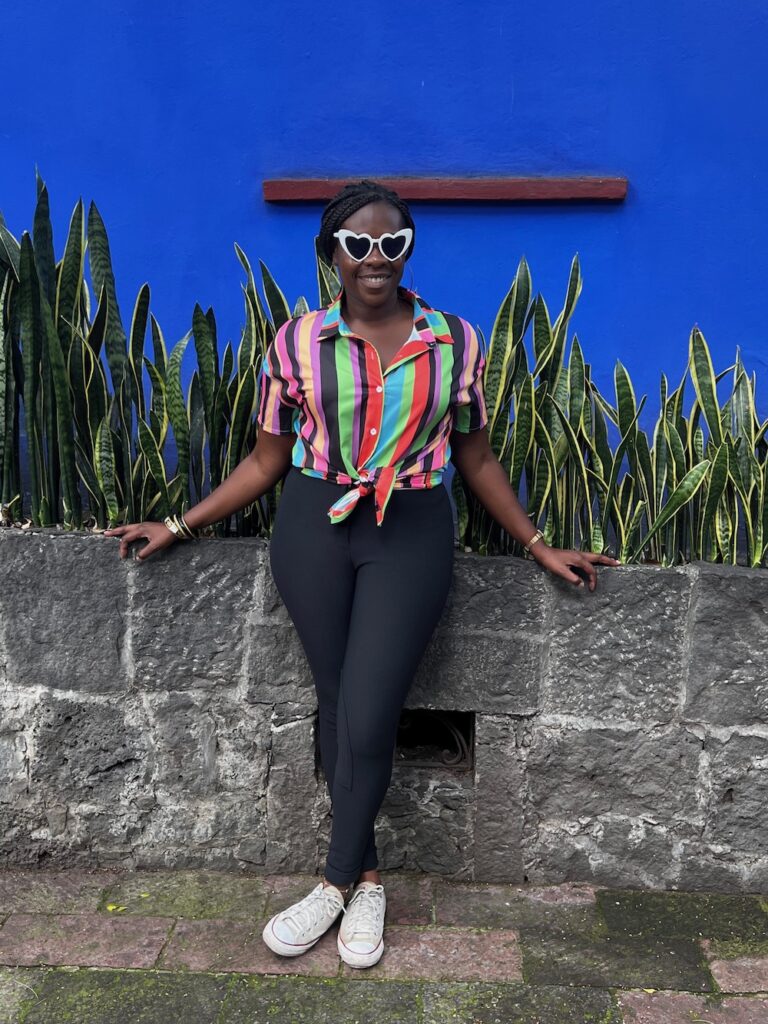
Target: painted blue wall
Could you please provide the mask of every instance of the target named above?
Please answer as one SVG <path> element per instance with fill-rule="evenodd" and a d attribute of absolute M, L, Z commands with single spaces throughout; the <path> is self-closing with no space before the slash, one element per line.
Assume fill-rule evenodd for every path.
<path fill-rule="evenodd" d="M 264 259 L 292 301 L 300 292 L 316 302 L 312 248 L 320 207 L 270 207 L 260 198 L 263 177 L 383 174 L 623 174 L 630 180 L 628 199 L 621 206 L 414 206 L 419 238 L 412 263 L 416 286 L 432 304 L 460 313 L 487 330 L 523 253 L 554 318 L 560 307 L 573 254 L 579 253 L 585 284 L 572 322 L 600 385 L 610 390 L 613 364 L 620 357 L 654 409 L 661 369 L 676 383 L 685 368 L 690 327 L 697 321 L 713 351 L 716 369 L 728 367 L 739 344 L 748 369 L 756 370 L 763 407 L 768 387 L 764 283 L 768 278 L 765 102 L 768 64 L 764 59 L 768 10 L 763 0 L 745 0 L 738 6 L 707 0 L 617 6 L 604 0 L 577 6 L 558 0 L 529 4 L 449 1 L 418 4 L 276 2 L 185 0 L 184 4 L 40 2 L 6 5 L 3 13 L 5 102 L 1 129 L 0 208 L 16 237 L 32 226 L 36 164 L 51 191 L 57 258 L 62 252 L 70 215 L 78 197 L 95 201 L 109 229 L 123 319 L 129 321 L 137 289 L 149 281 L 153 308 L 170 346 L 189 329 L 194 302 L 216 310 L 222 349 L 228 338 L 237 344 L 244 315 L 235 240 L 253 260 Z"/>

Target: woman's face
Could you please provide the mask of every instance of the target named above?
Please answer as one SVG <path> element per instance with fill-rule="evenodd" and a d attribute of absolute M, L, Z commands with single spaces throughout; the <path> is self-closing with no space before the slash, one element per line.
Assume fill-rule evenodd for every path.
<path fill-rule="evenodd" d="M 355 262 L 337 242 L 333 258 L 346 294 L 371 307 L 378 308 L 392 302 L 403 274 L 405 256 L 391 262 L 381 254 L 378 245 L 374 245 L 366 258 L 361 262 Z M 367 233 L 374 239 L 386 233 L 393 233 L 407 226 L 397 207 L 385 201 L 376 201 L 366 205 L 347 218 L 340 227 L 358 233 Z"/>

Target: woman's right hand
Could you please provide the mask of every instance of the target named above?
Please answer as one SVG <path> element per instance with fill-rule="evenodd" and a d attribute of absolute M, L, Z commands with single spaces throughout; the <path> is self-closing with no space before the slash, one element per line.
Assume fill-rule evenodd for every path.
<path fill-rule="evenodd" d="M 144 561 L 154 553 L 169 546 L 177 540 L 176 535 L 162 523 L 148 521 L 134 524 L 128 524 L 104 530 L 104 536 L 120 536 L 119 557 L 123 559 L 127 557 L 129 545 L 137 540 L 145 538 L 149 541 L 136 556 L 136 561 Z"/>

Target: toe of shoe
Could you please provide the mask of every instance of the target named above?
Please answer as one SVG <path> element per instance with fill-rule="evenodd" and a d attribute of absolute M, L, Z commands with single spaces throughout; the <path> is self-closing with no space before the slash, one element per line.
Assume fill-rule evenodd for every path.
<path fill-rule="evenodd" d="M 338 944 L 339 953 L 342 959 L 351 966 L 356 967 L 371 966 L 381 958 L 384 946 L 382 938 L 376 943 L 363 940 L 351 940 L 347 942 L 339 939 Z"/>
<path fill-rule="evenodd" d="M 281 928 L 281 922 L 273 918 L 265 925 L 262 935 L 264 942 L 273 952 L 286 956 L 298 955 L 306 951 L 314 943 L 296 943 L 292 936 Z"/>

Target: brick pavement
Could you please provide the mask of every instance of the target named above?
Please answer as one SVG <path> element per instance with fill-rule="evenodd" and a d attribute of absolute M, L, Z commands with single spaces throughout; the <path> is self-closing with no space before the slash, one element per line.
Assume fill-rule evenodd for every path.
<path fill-rule="evenodd" d="M 761 896 L 604 889 L 575 883 L 552 886 L 487 885 L 453 882 L 431 875 L 384 874 L 388 899 L 385 955 L 375 967 L 357 971 L 340 962 L 336 948 L 337 924 L 304 956 L 282 959 L 261 942 L 261 929 L 271 914 L 306 894 L 319 879 L 313 876 L 234 875 L 211 871 L 25 870 L 0 870 L 0 1024 L 255 1024 L 262 1021 L 278 1024 L 377 1022 L 384 1024 L 462 1024 L 766 1024 L 768 1020 L 768 901 Z"/>

